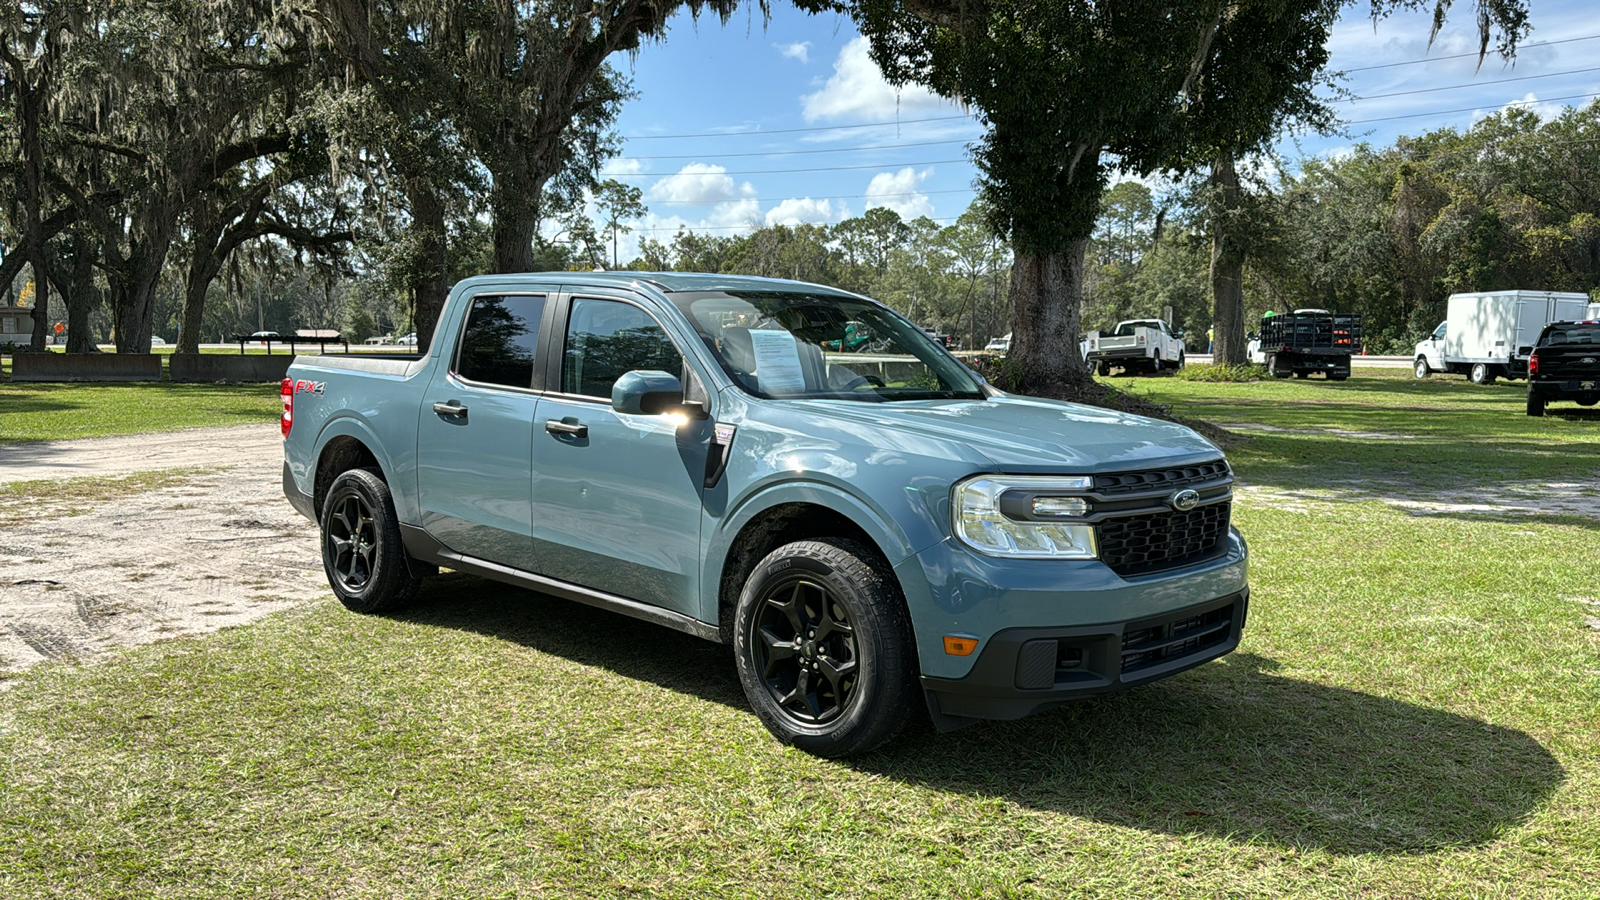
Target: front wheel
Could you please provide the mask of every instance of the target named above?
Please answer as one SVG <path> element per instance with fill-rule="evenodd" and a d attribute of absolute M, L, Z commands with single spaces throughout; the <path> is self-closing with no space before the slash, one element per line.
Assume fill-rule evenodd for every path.
<path fill-rule="evenodd" d="M 414 596 L 421 582 L 409 572 L 392 498 L 387 484 L 371 469 L 353 469 L 340 474 L 331 485 L 323 505 L 321 523 L 322 556 L 329 583 L 341 603 L 355 612 L 372 613 L 398 608 Z"/>
<path fill-rule="evenodd" d="M 776 549 L 758 565 L 744 587 L 735 610 L 734 647 L 741 683 L 756 714 L 778 740 L 821 757 L 843 757 L 864 753 L 894 738 L 910 719 L 916 704 L 915 656 L 908 614 L 889 567 L 874 550 L 854 541 L 832 538 L 794 542 Z"/>
<path fill-rule="evenodd" d="M 1482 363 L 1472 364 L 1469 374 L 1469 379 L 1472 383 L 1482 385 L 1492 383 L 1495 379 L 1495 374 L 1489 365 Z"/>
<path fill-rule="evenodd" d="M 1414 367 L 1414 376 L 1418 379 L 1423 379 L 1429 376 L 1431 370 L 1425 357 L 1420 356 L 1415 360 Z"/>
<path fill-rule="evenodd" d="M 1530 393 L 1527 398 L 1526 410 L 1528 416 L 1541 417 L 1545 415 L 1546 399 L 1542 396 Z"/>

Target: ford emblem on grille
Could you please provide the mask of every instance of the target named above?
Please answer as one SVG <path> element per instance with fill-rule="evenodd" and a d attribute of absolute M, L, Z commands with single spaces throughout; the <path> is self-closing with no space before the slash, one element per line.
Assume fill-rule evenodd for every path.
<path fill-rule="evenodd" d="M 1170 499 L 1170 505 L 1176 510 L 1185 512 L 1192 510 L 1198 505 L 1201 496 L 1193 489 L 1186 489 L 1176 492 Z"/>

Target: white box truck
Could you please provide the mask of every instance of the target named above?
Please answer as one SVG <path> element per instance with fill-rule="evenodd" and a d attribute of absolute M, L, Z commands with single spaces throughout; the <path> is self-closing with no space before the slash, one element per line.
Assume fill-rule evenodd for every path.
<path fill-rule="evenodd" d="M 1527 377 L 1527 359 L 1545 323 L 1585 318 L 1590 300 L 1587 294 L 1516 290 L 1453 294 L 1447 300 L 1447 317 L 1428 338 L 1415 346 L 1414 373 L 1420 379 L 1433 372 L 1465 373 L 1473 383 L 1487 384 L 1499 377 L 1518 379 Z"/>

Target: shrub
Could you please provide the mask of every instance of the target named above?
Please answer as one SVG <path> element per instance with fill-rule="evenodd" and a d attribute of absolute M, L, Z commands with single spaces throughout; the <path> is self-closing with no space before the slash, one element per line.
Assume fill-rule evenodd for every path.
<path fill-rule="evenodd" d="M 1263 380 L 1269 377 L 1266 368 L 1260 365 L 1250 364 L 1231 366 L 1219 364 L 1190 364 L 1174 373 L 1174 377 L 1182 380 L 1213 383 L 1226 382 L 1250 382 Z"/>

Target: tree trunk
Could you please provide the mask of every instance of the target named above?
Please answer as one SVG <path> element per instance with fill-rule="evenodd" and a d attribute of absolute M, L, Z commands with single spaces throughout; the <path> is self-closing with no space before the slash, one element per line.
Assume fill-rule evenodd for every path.
<path fill-rule="evenodd" d="M 100 300 L 95 282 L 95 264 L 97 260 L 94 243 L 85 239 L 81 233 L 74 232 L 68 244 L 70 251 L 69 260 L 57 259 L 51 269 L 52 281 L 67 310 L 66 333 L 66 353 L 93 353 L 98 351 L 90 329 L 89 318 Z"/>
<path fill-rule="evenodd" d="M 1218 194 L 1211 223 L 1212 245 L 1210 277 L 1213 294 L 1213 329 L 1214 333 L 1213 362 L 1225 365 L 1242 365 L 1248 362 L 1243 311 L 1242 274 L 1245 258 L 1242 241 L 1231 233 L 1231 213 L 1239 208 L 1240 185 L 1232 154 L 1225 152 L 1214 162 L 1211 180 Z"/>
<path fill-rule="evenodd" d="M 1011 273 L 1010 296 L 1013 307 L 1013 333 L 1010 355 L 1019 368 L 1019 388 L 1022 392 L 1070 398 L 1089 380 L 1079 347 L 1080 299 L 1088 238 L 1074 240 L 1064 251 L 1033 254 L 1018 251 L 1015 255 Z"/>
<path fill-rule="evenodd" d="M 115 339 L 116 350 L 120 353 L 150 353 L 156 288 L 170 247 L 170 236 L 158 235 L 147 239 L 135 239 L 130 246 L 131 251 L 125 263 L 111 274 L 113 314 L 116 332 Z"/>
<path fill-rule="evenodd" d="M 413 307 L 413 321 L 417 336 L 417 353 L 425 352 L 430 345 L 449 290 L 447 249 L 444 206 L 433 183 L 425 177 L 414 177 L 406 179 L 406 189 L 414 228 L 417 229 L 417 257 L 411 266 L 408 278 Z"/>
<path fill-rule="evenodd" d="M 49 268 L 42 222 L 42 142 L 40 124 L 46 81 L 30 86 L 22 76 L 23 72 L 18 66 L 16 84 L 21 121 L 23 201 L 25 208 L 26 248 L 35 286 L 32 330 L 30 346 L 33 351 L 43 351 L 46 345 L 49 322 L 48 301 L 50 286 Z"/>
<path fill-rule="evenodd" d="M 523 173 L 493 172 L 494 188 L 491 195 L 495 274 L 529 272 L 534 268 L 533 241 L 539 223 L 538 200 L 546 180 L 536 175 L 530 176 Z"/>

